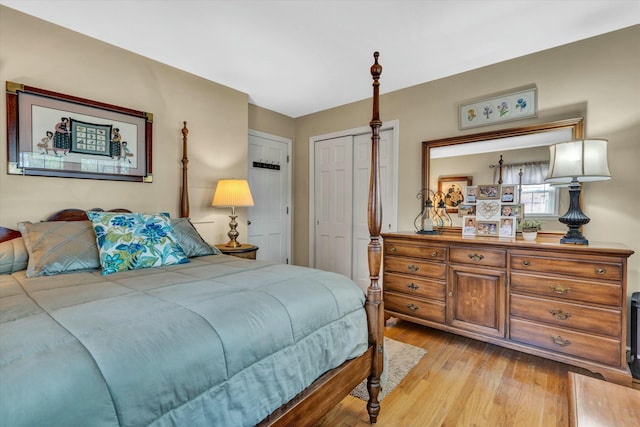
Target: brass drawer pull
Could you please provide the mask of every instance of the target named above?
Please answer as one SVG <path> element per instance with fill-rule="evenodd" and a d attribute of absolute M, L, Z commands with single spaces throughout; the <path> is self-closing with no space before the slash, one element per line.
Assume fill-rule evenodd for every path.
<path fill-rule="evenodd" d="M 561 347 L 565 347 L 571 344 L 571 343 L 568 339 L 564 339 L 560 336 L 555 337 L 551 336 L 550 338 L 553 343 Z"/>
<path fill-rule="evenodd" d="M 468 254 L 469 259 L 473 260 L 474 261 L 481 261 L 483 258 L 484 260 L 484 255 L 480 254 L 473 253 L 475 254 Z"/>
<path fill-rule="evenodd" d="M 395 247 L 391 247 L 390 250 L 390 252 L 396 252 L 396 248 Z"/>
<path fill-rule="evenodd" d="M 523 266 L 528 267 L 530 264 L 529 260 L 523 260 L 522 263 Z"/>
<path fill-rule="evenodd" d="M 596 270 L 595 270 L 598 275 L 602 275 L 606 273 L 606 269 L 601 267 L 600 268 L 596 268 Z"/>
<path fill-rule="evenodd" d="M 567 294 L 570 292 L 571 288 L 562 286 L 563 285 L 554 285 L 550 286 L 550 288 L 554 293 L 559 294 Z"/>
<path fill-rule="evenodd" d="M 419 289 L 419 286 L 414 284 L 415 283 L 409 283 L 405 286 L 410 289 L 415 291 L 415 290 Z"/>
<path fill-rule="evenodd" d="M 412 271 L 413 272 L 417 272 L 419 269 L 420 268 L 415 265 L 412 264 L 407 266 L 408 270 Z"/>
<path fill-rule="evenodd" d="M 566 320 L 572 316 L 570 312 L 566 312 L 560 309 L 556 310 L 550 309 L 549 312 L 551 314 L 556 318 L 560 320 Z"/>
<path fill-rule="evenodd" d="M 415 311 L 419 309 L 419 307 L 411 303 L 409 304 L 407 304 L 406 307 L 411 310 Z"/>
<path fill-rule="evenodd" d="M 437 257 L 438 254 L 437 251 L 433 251 L 431 254 L 432 257 Z"/>

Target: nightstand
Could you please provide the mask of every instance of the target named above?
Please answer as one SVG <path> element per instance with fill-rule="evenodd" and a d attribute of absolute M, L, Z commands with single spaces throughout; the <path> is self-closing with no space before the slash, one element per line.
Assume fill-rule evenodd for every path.
<path fill-rule="evenodd" d="M 256 259 L 256 254 L 259 247 L 254 245 L 248 244 L 241 244 L 241 246 L 234 248 L 228 247 L 224 244 L 214 245 L 224 254 L 242 258 L 251 259 Z"/>

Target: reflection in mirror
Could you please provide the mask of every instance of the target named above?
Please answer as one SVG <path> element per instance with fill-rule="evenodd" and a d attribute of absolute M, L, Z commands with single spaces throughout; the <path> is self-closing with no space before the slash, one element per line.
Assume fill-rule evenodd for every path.
<path fill-rule="evenodd" d="M 423 142 L 422 152 L 423 160 L 423 188 L 437 189 L 439 181 L 446 177 L 471 176 L 473 185 L 496 184 L 502 180 L 502 184 L 516 184 L 518 190 L 517 199 L 525 205 L 525 217 L 546 220 L 543 228 L 547 231 L 563 231 L 563 226 L 556 219 L 568 207 L 568 197 L 565 190 L 545 183 L 549 159 L 549 145 L 584 137 L 583 118 L 576 118 L 498 131 L 486 132 Z M 450 212 L 454 227 L 461 227 L 462 221 L 457 212 Z"/>

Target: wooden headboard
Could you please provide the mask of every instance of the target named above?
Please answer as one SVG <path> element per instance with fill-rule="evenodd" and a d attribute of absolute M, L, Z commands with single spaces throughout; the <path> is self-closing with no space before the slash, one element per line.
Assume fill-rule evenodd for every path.
<path fill-rule="evenodd" d="M 187 122 L 184 120 L 182 129 L 183 141 L 182 166 L 182 185 L 180 197 L 180 217 L 189 217 L 189 212 L 188 179 L 187 175 L 188 171 L 187 164 L 188 164 L 187 151 L 187 134 L 188 136 Z M 88 220 L 85 209 L 69 208 L 53 213 L 43 221 L 81 221 Z M 21 237 L 21 233 L 17 230 L 0 226 L 0 243 L 6 241 Z M 113 209 L 109 209 L 110 212 L 131 212 L 130 210 L 122 208 L 117 208 Z M 93 208 L 88 210 L 105 211 L 101 208 Z"/>

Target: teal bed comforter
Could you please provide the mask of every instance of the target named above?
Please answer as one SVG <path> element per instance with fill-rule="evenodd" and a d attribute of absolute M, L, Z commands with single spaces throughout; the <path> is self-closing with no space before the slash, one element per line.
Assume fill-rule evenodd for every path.
<path fill-rule="evenodd" d="M 27 279 L 24 271 L 0 276 L 0 426 L 14 427 L 25 426 L 252 426 L 300 392 L 326 371 L 362 354 L 367 348 L 367 327 L 363 292 L 345 276 L 313 269 L 217 255 L 192 259 L 189 264 L 123 272 L 102 277 L 99 270 Z"/>

